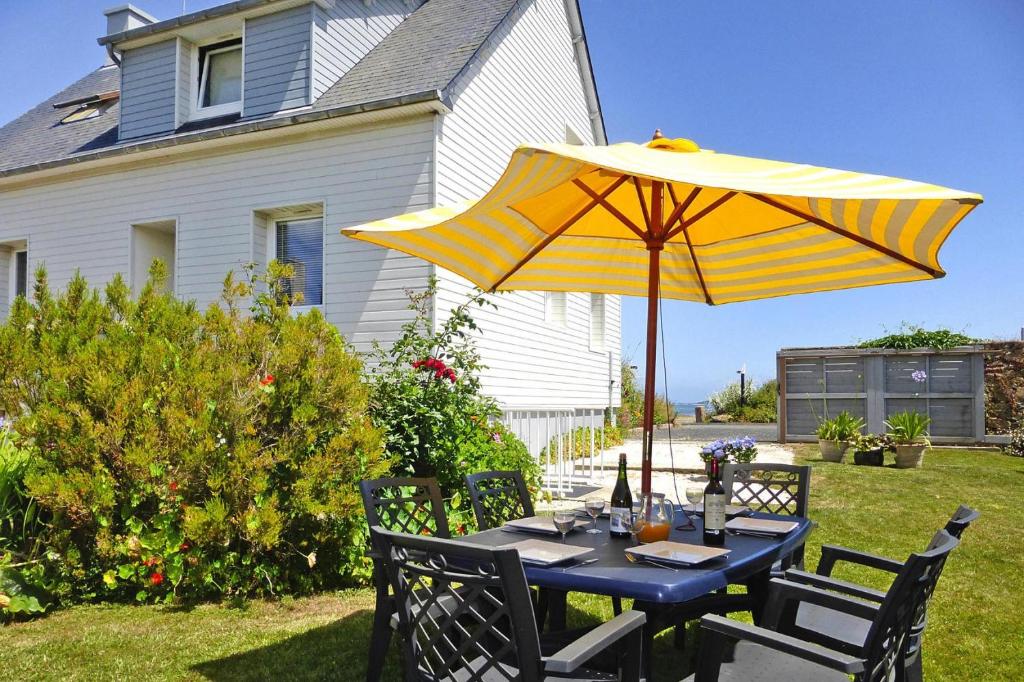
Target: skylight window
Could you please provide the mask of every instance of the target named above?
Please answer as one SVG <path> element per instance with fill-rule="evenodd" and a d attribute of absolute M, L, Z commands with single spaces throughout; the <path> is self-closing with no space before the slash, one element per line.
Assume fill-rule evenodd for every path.
<path fill-rule="evenodd" d="M 199 54 L 199 72 L 198 112 L 206 116 L 220 115 L 239 112 L 242 93 L 242 40 L 232 40 L 202 47 Z"/>
<path fill-rule="evenodd" d="M 53 104 L 54 109 L 67 109 L 70 111 L 59 121 L 62 125 L 95 118 L 103 114 L 119 97 L 119 91 L 110 91 Z"/>
<path fill-rule="evenodd" d="M 60 120 L 60 124 L 67 124 L 98 117 L 106 107 L 100 103 L 95 103 L 91 104 L 83 104 Z"/>

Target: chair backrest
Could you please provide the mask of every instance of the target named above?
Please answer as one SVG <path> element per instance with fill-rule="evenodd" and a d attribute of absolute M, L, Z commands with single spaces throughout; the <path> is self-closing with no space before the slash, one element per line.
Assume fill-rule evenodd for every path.
<path fill-rule="evenodd" d="M 903 664 L 903 658 L 906 654 L 906 645 L 924 619 L 925 610 L 950 552 L 958 545 L 959 541 L 944 530 L 939 530 L 925 552 L 912 554 L 901 569 L 881 605 L 865 641 L 865 651 L 867 655 L 866 671 L 862 679 L 866 682 L 885 682 L 892 679 Z"/>
<path fill-rule="evenodd" d="M 436 480 L 432 478 L 409 478 L 386 478 L 361 481 L 359 485 L 367 521 L 370 526 L 379 526 L 389 531 L 446 538 L 450 537 L 449 525 L 440 488 Z"/>
<path fill-rule="evenodd" d="M 528 489 L 520 471 L 490 471 L 468 475 L 466 481 L 473 509 L 480 530 L 486 530 L 504 525 L 508 521 L 533 516 L 534 510 Z"/>
<path fill-rule="evenodd" d="M 980 512 L 968 506 L 961 504 L 945 526 L 945 530 L 954 537 L 959 539 L 967 528 L 980 516 Z"/>
<path fill-rule="evenodd" d="M 731 492 L 732 501 L 748 506 L 754 511 L 803 517 L 807 517 L 811 471 L 810 466 L 766 463 L 726 463 L 722 471 L 722 480 L 724 489 Z"/>
<path fill-rule="evenodd" d="M 384 558 L 387 574 L 396 600 L 408 679 L 472 682 L 498 680 L 520 680 L 531 682 L 542 679 L 541 649 L 528 586 L 518 552 L 513 549 L 496 549 L 436 538 L 391 533 L 373 526 L 371 533 L 375 548 Z"/>

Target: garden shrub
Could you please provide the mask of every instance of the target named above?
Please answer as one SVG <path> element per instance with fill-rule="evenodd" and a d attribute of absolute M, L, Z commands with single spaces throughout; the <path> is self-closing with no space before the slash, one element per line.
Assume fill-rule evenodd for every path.
<path fill-rule="evenodd" d="M 728 415 L 738 421 L 758 423 L 770 423 L 775 421 L 777 417 L 777 400 L 778 384 L 776 380 L 770 380 L 758 386 L 753 380 L 746 382 L 744 406 L 740 406 L 740 385 L 738 381 L 728 385 L 720 391 L 708 397 L 708 402 L 713 415 Z"/>
<path fill-rule="evenodd" d="M 474 309 L 493 304 L 479 291 L 453 310 L 436 330 L 432 330 L 432 299 L 437 289 L 432 280 L 424 292 L 409 294 L 413 318 L 403 326 L 399 337 L 391 346 L 375 345 L 370 410 L 374 423 L 384 431 L 385 448 L 397 475 L 436 477 L 445 496 L 460 500 L 466 474 L 489 470 L 521 470 L 532 491 L 539 487 L 539 467 L 522 442 L 499 422 L 501 411 L 494 400 L 482 394 L 478 375 L 482 367 L 471 335 L 479 329 L 470 313 Z"/>
<path fill-rule="evenodd" d="M 49 519 L 45 533 L 45 579 L 61 601 L 101 598 L 132 598 L 143 601 L 310 592 L 366 577 L 361 504 L 355 482 L 389 472 L 380 434 L 367 417 L 368 389 L 362 379 L 360 361 L 317 309 L 294 316 L 277 285 L 288 269 L 273 263 L 265 276 L 225 279 L 222 300 L 205 311 L 162 291 L 163 267 L 155 262 L 150 280 L 135 300 L 119 276 L 100 293 L 76 275 L 61 294 L 52 294 L 42 269 L 37 274 L 32 301 L 18 298 L 0 332 L 0 410 L 14 418 L 14 428 L 38 453 L 25 485 Z"/>
<path fill-rule="evenodd" d="M 39 613 L 45 610 L 47 603 L 47 593 L 43 586 L 40 533 L 44 525 L 36 500 L 29 494 L 25 484 L 25 479 L 35 461 L 33 450 L 21 443 L 18 435 L 10 430 L 9 425 L 0 420 L 0 622 L 25 614 Z"/>
<path fill-rule="evenodd" d="M 878 348 L 904 350 L 920 348 L 933 348 L 939 350 L 946 350 L 960 346 L 978 343 L 978 339 L 943 328 L 932 330 L 927 330 L 917 325 L 908 324 L 904 322 L 896 332 L 888 334 L 882 337 L 861 342 L 857 347 L 864 348 Z"/>

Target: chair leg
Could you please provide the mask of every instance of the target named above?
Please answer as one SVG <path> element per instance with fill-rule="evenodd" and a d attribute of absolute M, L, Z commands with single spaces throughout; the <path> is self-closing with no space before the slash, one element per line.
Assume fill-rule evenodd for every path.
<path fill-rule="evenodd" d="M 613 614 L 616 616 L 621 615 L 622 611 L 622 602 L 620 597 L 612 597 Z"/>
<path fill-rule="evenodd" d="M 535 608 L 535 618 L 539 632 L 543 631 L 549 607 L 549 591 L 545 588 L 538 588 L 537 595 L 537 600 Z"/>
<path fill-rule="evenodd" d="M 551 589 L 547 590 L 549 594 L 548 607 L 548 629 L 553 632 L 566 629 L 567 591 Z"/>
<path fill-rule="evenodd" d="M 682 652 L 686 650 L 686 622 L 684 621 L 674 626 L 674 646 L 678 651 Z"/>
<path fill-rule="evenodd" d="M 392 635 L 391 618 L 394 612 L 393 603 L 386 586 L 378 585 L 377 596 L 375 607 L 369 647 L 369 656 L 366 677 L 366 682 L 379 682 L 382 676 L 385 661 Z"/>

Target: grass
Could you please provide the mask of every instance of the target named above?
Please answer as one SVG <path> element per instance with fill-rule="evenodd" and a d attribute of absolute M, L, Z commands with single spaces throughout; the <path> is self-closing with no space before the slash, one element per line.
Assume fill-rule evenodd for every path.
<path fill-rule="evenodd" d="M 900 558 L 923 546 L 961 501 L 980 508 L 983 517 L 965 534 L 963 543 L 948 563 L 931 607 L 925 642 L 925 674 L 927 680 L 1017 680 L 1024 669 L 1024 573 L 1020 538 L 1024 515 L 1019 493 L 1024 489 L 1024 461 L 990 451 L 938 449 L 927 454 L 923 470 L 860 467 L 822 463 L 814 446 L 798 446 L 798 459 L 814 466 L 811 502 L 812 517 L 820 524 L 808 543 L 808 566 L 815 566 L 821 543 L 839 544 Z M 0 679 L 37 680 L 110 680 L 144 676 L 147 680 L 363 679 L 373 599 L 369 590 L 354 590 L 312 598 L 250 603 L 241 608 L 207 604 L 190 609 L 120 605 L 80 606 L 0 629 Z M 610 599 L 575 595 L 571 598 L 570 623 L 581 624 L 611 618 Z M 664 679 L 681 679 L 691 662 L 671 647 L 671 632 L 656 640 L 658 670 L 674 672 Z M 885 588 L 881 575 L 848 569 L 836 575 Z M 401 679 L 396 655 L 388 661 L 387 680 Z"/>

